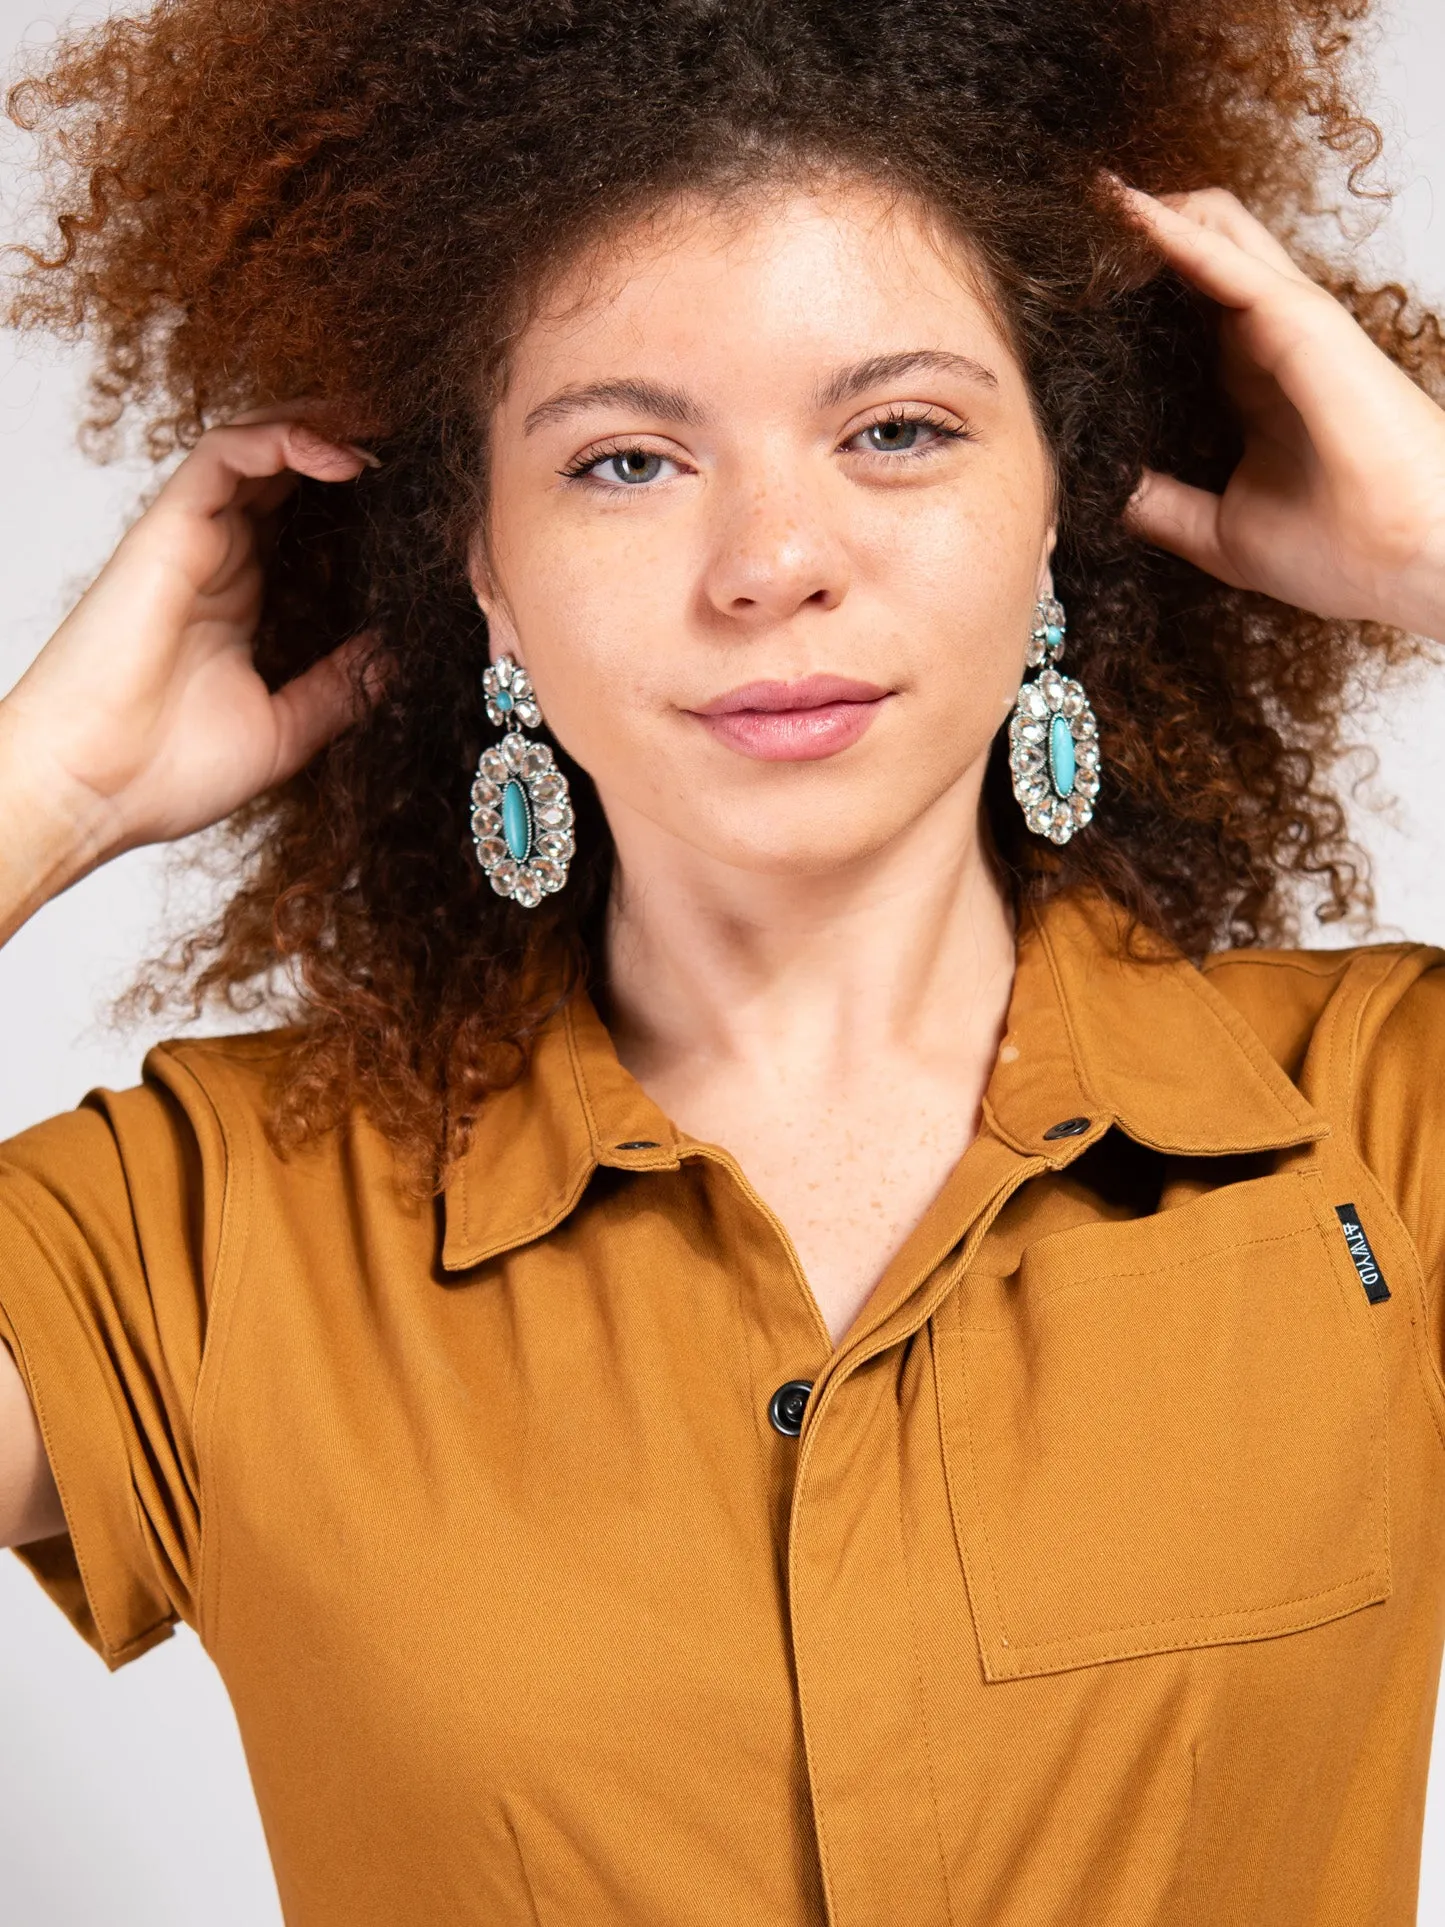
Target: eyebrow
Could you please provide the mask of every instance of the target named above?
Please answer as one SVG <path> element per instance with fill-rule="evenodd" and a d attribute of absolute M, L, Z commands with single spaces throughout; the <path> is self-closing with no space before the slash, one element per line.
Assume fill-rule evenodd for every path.
<path fill-rule="evenodd" d="M 529 435 L 542 426 L 600 406 L 619 405 L 640 414 L 693 426 L 701 422 L 704 413 L 685 391 L 641 378 L 621 377 L 565 388 L 531 410 L 524 420 L 523 433 Z"/>
<path fill-rule="evenodd" d="M 527 436 L 541 427 L 600 406 L 619 405 L 642 415 L 695 427 L 705 419 L 705 410 L 682 389 L 637 377 L 619 377 L 564 388 L 528 412 L 522 430 Z M 835 370 L 817 389 L 815 399 L 820 410 L 835 407 L 870 388 L 917 373 L 947 373 L 996 390 L 999 385 L 995 372 L 972 358 L 945 351 L 922 349 L 874 356 Z"/>
<path fill-rule="evenodd" d="M 941 350 L 916 350 L 875 356 L 835 371 L 817 391 L 818 406 L 824 409 L 836 406 L 871 388 L 917 373 L 938 373 L 955 375 L 996 390 L 999 385 L 996 374 L 983 364 L 969 357 Z"/>

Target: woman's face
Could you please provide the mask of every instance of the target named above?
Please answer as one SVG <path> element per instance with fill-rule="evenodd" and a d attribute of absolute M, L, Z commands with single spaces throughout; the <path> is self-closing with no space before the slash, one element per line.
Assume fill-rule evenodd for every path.
<path fill-rule="evenodd" d="M 526 664 L 552 732 L 596 783 L 623 858 L 659 840 L 745 870 L 803 877 L 874 855 L 930 814 L 972 827 L 988 748 L 1015 695 L 1052 545 L 1052 473 L 1020 369 L 962 247 L 942 240 L 921 211 L 863 184 L 757 193 L 744 207 L 679 203 L 571 269 L 518 339 L 492 427 L 490 524 L 471 571 L 499 653 Z"/>

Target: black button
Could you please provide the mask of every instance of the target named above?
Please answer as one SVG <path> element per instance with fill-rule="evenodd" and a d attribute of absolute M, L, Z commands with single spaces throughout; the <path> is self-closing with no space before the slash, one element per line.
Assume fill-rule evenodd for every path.
<path fill-rule="evenodd" d="M 616 1148 L 620 1150 L 632 1150 L 660 1148 L 656 1141 L 644 1140 L 634 1140 L 619 1144 Z"/>
<path fill-rule="evenodd" d="M 1054 1140 L 1078 1136 L 1087 1132 L 1092 1121 L 1086 1117 L 1073 1117 L 1062 1121 L 1047 1129 L 1043 1134 L 1044 1140 Z"/>
<path fill-rule="evenodd" d="M 784 1383 L 774 1392 L 769 1405 L 769 1419 L 775 1430 L 786 1437 L 797 1437 L 801 1432 L 805 1410 L 812 1387 L 812 1381 L 792 1380 Z"/>

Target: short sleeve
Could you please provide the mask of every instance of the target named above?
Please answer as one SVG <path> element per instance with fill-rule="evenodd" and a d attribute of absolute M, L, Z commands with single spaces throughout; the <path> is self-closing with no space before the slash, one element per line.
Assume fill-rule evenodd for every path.
<path fill-rule="evenodd" d="M 1431 1353 L 1438 1369 L 1445 1369 L 1445 1220 L 1445 1110 L 1445 964 L 1437 962 L 1420 972 L 1388 1010 L 1362 1064 L 1355 1108 L 1357 1141 L 1365 1162 L 1394 1203 L 1413 1240 L 1421 1260 L 1429 1309 Z"/>
<path fill-rule="evenodd" d="M 67 1521 L 67 1532 L 14 1551 L 112 1670 L 169 1636 L 178 1619 L 194 1625 L 200 1534 L 200 1505 L 193 1417 L 208 1325 L 208 1296 L 225 1190 L 225 1141 L 203 1091 L 167 1046 L 146 1058 L 143 1085 L 131 1091 L 92 1093 L 79 1107 L 0 1144 L 0 1336 L 14 1356 L 31 1398 Z"/>

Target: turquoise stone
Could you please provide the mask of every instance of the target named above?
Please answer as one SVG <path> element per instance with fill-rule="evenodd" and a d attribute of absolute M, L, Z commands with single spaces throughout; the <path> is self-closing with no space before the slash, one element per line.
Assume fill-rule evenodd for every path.
<path fill-rule="evenodd" d="M 1051 649 L 1057 649 L 1062 646 L 1065 638 L 1065 632 L 1063 628 L 1055 625 L 1050 625 L 1045 628 L 1046 642 Z"/>
<path fill-rule="evenodd" d="M 1063 798 L 1069 797 L 1074 789 L 1076 774 L 1076 761 L 1074 741 L 1067 718 L 1057 713 L 1051 721 L 1048 739 L 1048 755 L 1051 780 L 1056 793 Z"/>
<path fill-rule="evenodd" d="M 525 861 L 530 853 L 533 837 L 532 816 L 528 798 L 521 782 L 514 779 L 508 781 L 503 790 L 501 814 L 504 839 L 511 857 L 517 861 Z"/>
<path fill-rule="evenodd" d="M 514 701 L 510 692 L 505 689 L 499 689 L 494 699 L 496 707 L 504 713 L 511 711 L 514 706 Z"/>

